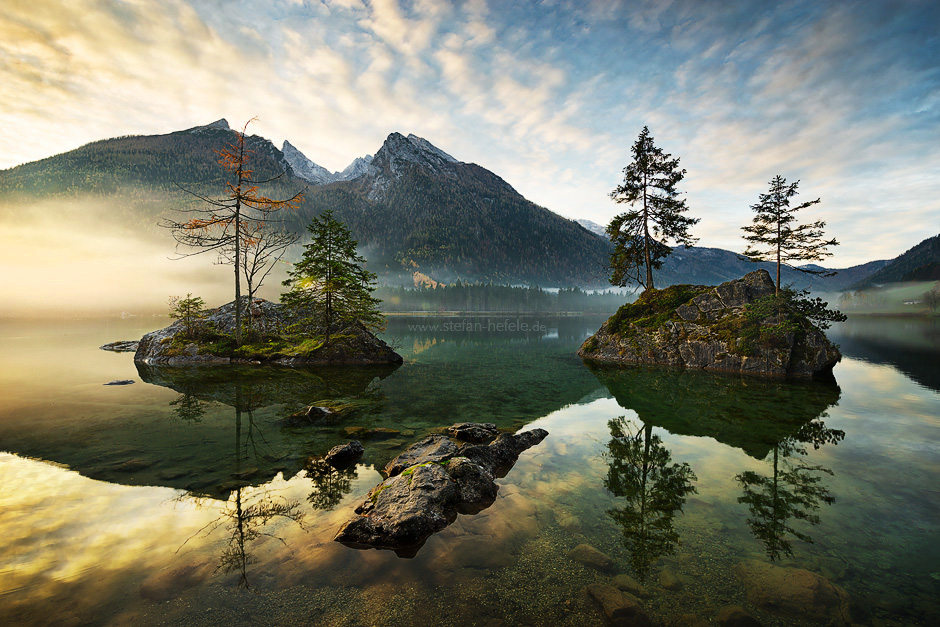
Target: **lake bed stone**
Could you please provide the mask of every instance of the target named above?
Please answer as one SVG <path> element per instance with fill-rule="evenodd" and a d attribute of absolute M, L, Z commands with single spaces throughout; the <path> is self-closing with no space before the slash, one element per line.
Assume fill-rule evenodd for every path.
<path fill-rule="evenodd" d="M 614 572 L 618 569 L 616 563 L 607 555 L 593 547 L 587 544 L 581 543 L 568 552 L 568 557 L 590 568 L 603 572 Z"/>

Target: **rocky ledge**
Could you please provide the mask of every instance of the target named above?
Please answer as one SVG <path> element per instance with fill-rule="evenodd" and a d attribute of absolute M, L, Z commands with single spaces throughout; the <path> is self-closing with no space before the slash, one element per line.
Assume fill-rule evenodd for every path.
<path fill-rule="evenodd" d="M 234 332 L 234 301 L 210 311 L 200 322 L 202 336 L 194 340 L 186 340 L 186 328 L 180 320 L 167 327 L 144 335 L 137 345 L 134 361 L 140 364 L 193 365 L 199 364 L 264 363 L 286 365 L 349 365 L 402 364 L 402 357 L 360 323 L 356 322 L 332 328 L 330 345 L 324 346 L 309 340 L 297 346 L 289 346 L 280 336 L 294 321 L 284 306 L 261 299 L 254 299 L 250 306 L 251 325 L 265 340 L 260 344 L 243 346 L 237 349 L 232 345 L 231 336 Z"/>
<path fill-rule="evenodd" d="M 403 556 L 413 556 L 429 536 L 451 524 L 458 514 L 475 514 L 494 503 L 498 489 L 495 479 L 505 475 L 525 450 L 541 442 L 549 434 L 541 428 L 518 434 L 501 433 L 489 444 L 458 444 L 445 435 L 431 435 L 416 443 L 390 462 L 385 469 L 388 478 L 373 488 L 364 502 L 355 509 L 357 516 L 343 525 L 334 539 L 352 547 L 393 549 Z M 481 429 L 486 429 L 491 425 L 480 425 Z"/>
<path fill-rule="evenodd" d="M 820 329 L 803 316 L 790 313 L 779 314 L 772 308 L 761 306 L 776 290 L 767 270 L 762 269 L 716 287 L 683 285 L 645 292 L 636 302 L 625 305 L 580 347 L 578 355 L 587 361 L 612 364 L 654 364 L 728 372 L 802 378 L 830 376 L 834 365 L 841 360 L 841 354 Z"/>

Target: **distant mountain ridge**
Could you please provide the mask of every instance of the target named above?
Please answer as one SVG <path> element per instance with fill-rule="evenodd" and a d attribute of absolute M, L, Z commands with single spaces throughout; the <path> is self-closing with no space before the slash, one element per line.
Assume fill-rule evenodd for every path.
<path fill-rule="evenodd" d="M 612 247 L 601 226 L 588 220 L 568 220 L 523 198 L 506 180 L 478 165 L 460 161 L 422 137 L 392 132 L 375 154 L 357 158 L 341 172 L 328 172 L 286 140 L 280 149 L 263 137 L 252 135 L 247 139 L 257 180 L 281 176 L 263 191 L 273 197 L 287 197 L 307 186 L 303 206 L 287 219 L 289 228 L 301 233 L 311 218 L 330 207 L 347 223 L 381 280 L 406 282 L 418 271 L 444 283 L 456 280 L 552 286 L 608 287 L 605 268 Z M 0 204 L 46 198 L 65 198 L 87 194 L 119 200 L 123 220 L 135 228 L 156 230 L 157 220 L 194 201 L 181 187 L 212 196 L 221 192 L 227 176 L 213 153 L 235 137 L 225 118 L 212 123 L 164 135 L 123 137 L 94 142 L 68 152 L 0 172 Z M 716 285 L 755 270 L 755 265 L 724 249 L 677 247 L 655 274 L 657 288 L 679 283 Z M 833 278 L 815 277 L 786 267 L 783 271 L 783 282 L 820 291 L 840 291 L 884 274 L 895 262 L 875 261 L 842 270 Z M 772 264 L 755 264 L 770 269 Z"/>
<path fill-rule="evenodd" d="M 940 234 L 924 240 L 874 272 L 860 279 L 849 287 L 854 290 L 870 288 L 881 284 L 911 281 L 919 281 L 940 280 Z"/>

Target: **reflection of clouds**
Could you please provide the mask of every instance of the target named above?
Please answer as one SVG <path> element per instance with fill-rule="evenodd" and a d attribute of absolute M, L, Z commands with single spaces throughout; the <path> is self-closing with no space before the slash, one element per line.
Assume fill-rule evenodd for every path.
<path fill-rule="evenodd" d="M 0 453 L 0 482 L 5 487 L 0 495 L 0 548 L 5 564 L 12 566 L 11 580 L 36 578 L 71 581 L 97 573 L 130 568 L 159 568 L 160 559 L 175 550 L 181 535 L 208 522 L 213 514 L 190 503 L 175 502 L 178 492 L 170 489 L 129 487 L 90 480 L 64 468 Z"/>

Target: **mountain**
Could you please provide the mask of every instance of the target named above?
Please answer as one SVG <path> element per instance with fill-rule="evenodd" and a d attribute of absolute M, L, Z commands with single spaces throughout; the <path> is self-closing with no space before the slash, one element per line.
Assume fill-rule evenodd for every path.
<path fill-rule="evenodd" d="M 281 149 L 285 159 L 291 167 L 296 176 L 312 184 L 320 185 L 335 182 L 355 179 L 365 173 L 373 157 L 369 155 L 357 158 L 342 171 L 330 173 L 327 169 L 317 164 L 304 155 L 301 151 L 285 140 Z"/>
<path fill-rule="evenodd" d="M 924 240 L 870 275 L 862 278 L 849 287 L 853 290 L 864 289 L 887 283 L 910 281 L 923 281 L 940 280 L 940 235 Z"/>
<path fill-rule="evenodd" d="M 331 207 L 350 228 L 374 270 L 387 280 L 408 280 L 418 270 L 439 280 L 490 281 L 504 283 L 536 283 L 548 285 L 604 285 L 603 267 L 611 245 L 568 220 L 525 199 L 499 176 L 477 165 L 461 162 L 421 137 L 392 133 L 374 156 L 357 159 L 342 172 L 329 174 L 287 142 L 282 150 L 260 136 L 247 137 L 256 181 L 281 176 L 261 190 L 270 197 L 289 197 L 306 186 L 305 199 L 297 211 L 286 217 L 287 227 L 301 233 L 313 216 Z M 166 240 L 168 253 L 173 248 L 169 236 L 155 225 L 195 202 L 189 191 L 208 196 L 223 194 L 227 174 L 218 164 L 215 152 L 236 137 L 226 121 L 162 135 L 122 137 L 94 142 L 68 152 L 0 172 L 0 213 L 49 211 L 49 200 L 63 223 L 67 209 L 81 199 L 106 209 L 109 222 L 131 232 L 151 231 L 156 242 Z"/>
<path fill-rule="evenodd" d="M 450 282 L 456 278 L 504 283 L 539 283 L 543 285 L 604 285 L 604 267 L 611 245 L 568 220 L 525 199 L 503 179 L 479 165 L 461 162 L 421 137 L 391 133 L 358 178 L 308 189 L 306 204 L 315 214 L 331 206 L 342 216 L 365 249 L 371 265 L 391 273 L 420 271 L 439 281 Z"/>
<path fill-rule="evenodd" d="M 278 177 L 261 190 L 267 195 L 284 199 L 307 187 L 303 204 L 285 219 L 288 227 L 301 234 L 312 217 L 331 207 L 348 226 L 382 281 L 410 283 L 416 271 L 441 282 L 470 281 L 551 286 L 608 287 L 604 268 L 612 248 L 601 226 L 587 220 L 571 221 L 527 200 L 502 178 L 479 165 L 462 162 L 421 137 L 391 133 L 375 155 L 357 158 L 341 172 L 330 173 L 285 140 L 281 151 L 265 138 L 254 135 L 247 137 L 256 181 Z M 9 211 L 37 212 L 51 200 L 64 221 L 71 199 L 90 199 L 108 211 L 107 218 L 131 232 L 151 232 L 154 241 L 172 248 L 168 234 L 156 226 L 162 217 L 179 217 L 178 210 L 192 205 L 194 197 L 182 189 L 212 197 L 224 191 L 227 174 L 218 164 L 215 152 L 236 137 L 225 120 L 163 135 L 122 137 L 99 141 L 59 155 L 0 171 L 0 217 Z M 655 275 L 657 288 L 679 283 L 716 285 L 753 271 L 756 265 L 740 259 L 736 253 L 720 249 L 678 247 Z M 877 261 L 838 271 L 837 276 L 826 279 L 784 268 L 782 281 L 817 291 L 841 291 L 880 270 L 879 278 L 892 267 L 900 278 L 936 259 L 937 237 L 930 246 L 920 245 L 893 262 Z M 772 271 L 772 264 L 756 264 Z"/>
<path fill-rule="evenodd" d="M 590 232 L 601 237 L 607 238 L 606 227 L 586 219 L 576 219 L 575 222 L 583 227 Z"/>

